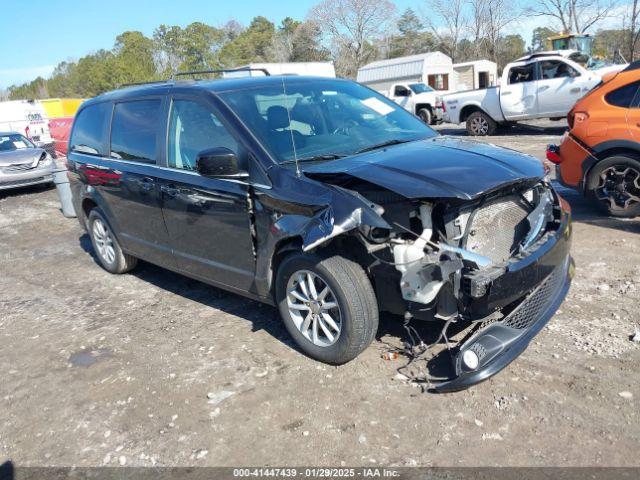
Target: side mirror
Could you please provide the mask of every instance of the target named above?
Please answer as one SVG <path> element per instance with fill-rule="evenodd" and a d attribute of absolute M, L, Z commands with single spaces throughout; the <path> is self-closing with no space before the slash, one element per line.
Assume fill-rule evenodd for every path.
<path fill-rule="evenodd" d="M 404 88 L 396 88 L 395 95 L 395 96 L 402 97 L 407 97 L 410 95 L 409 90 L 408 90 Z"/>
<path fill-rule="evenodd" d="M 217 147 L 200 151 L 196 158 L 196 171 L 203 176 L 215 178 L 247 178 L 249 173 L 239 170 L 236 154 L 226 147 Z"/>

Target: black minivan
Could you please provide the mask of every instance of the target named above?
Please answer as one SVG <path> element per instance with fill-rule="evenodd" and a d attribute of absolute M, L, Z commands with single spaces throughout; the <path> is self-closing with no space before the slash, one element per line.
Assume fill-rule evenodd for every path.
<path fill-rule="evenodd" d="M 398 105 L 370 89 L 348 80 L 291 76 L 266 76 L 207 80 L 175 80 L 131 87 L 106 93 L 84 103 L 76 116 L 69 144 L 68 164 L 75 207 L 103 268 L 112 273 L 128 272 L 142 259 L 199 280 L 278 307 L 289 332 L 303 351 L 324 363 L 339 364 L 352 360 L 372 342 L 378 327 L 379 310 L 432 322 L 445 334 L 451 323 L 469 332 L 456 344 L 450 341 L 451 375 L 436 385 L 438 391 L 460 390 L 492 376 L 515 359 L 553 315 L 569 289 L 571 275 L 569 206 L 550 186 L 542 164 L 532 157 L 494 146 L 440 135 Z"/>

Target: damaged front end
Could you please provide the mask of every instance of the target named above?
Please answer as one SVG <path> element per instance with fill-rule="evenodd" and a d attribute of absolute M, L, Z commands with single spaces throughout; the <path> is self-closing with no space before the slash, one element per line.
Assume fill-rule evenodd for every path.
<path fill-rule="evenodd" d="M 410 199 L 367 182 L 337 177 L 331 180 L 337 193 L 351 196 L 351 201 L 341 202 L 351 209 L 348 213 L 325 209 L 306 227 L 303 248 L 308 251 L 346 233 L 361 240 L 365 253 L 359 260 L 367 269 L 375 287 L 380 309 L 412 318 L 445 322 L 444 336 L 447 347 L 440 356 L 451 358 L 449 375 L 428 379 L 436 391 L 443 392 L 463 389 L 487 379 L 501 370 L 519 355 L 555 312 L 567 293 L 572 273 L 572 261 L 569 254 L 571 228 L 569 207 L 544 180 L 517 183 L 471 200 L 457 198 L 435 199 Z M 446 328 L 455 326 L 457 333 L 451 337 L 446 336 Z M 362 203 L 362 208 L 353 208 L 353 198 Z"/>

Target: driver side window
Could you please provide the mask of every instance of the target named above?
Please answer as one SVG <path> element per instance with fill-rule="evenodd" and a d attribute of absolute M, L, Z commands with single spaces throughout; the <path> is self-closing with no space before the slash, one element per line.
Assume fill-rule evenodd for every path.
<path fill-rule="evenodd" d="M 545 60 L 540 62 L 540 78 L 541 80 L 562 78 L 579 76 L 579 73 L 572 67 L 563 61 L 555 60 Z"/>
<path fill-rule="evenodd" d="M 198 102 L 186 100 L 173 100 L 169 121 L 168 144 L 168 167 L 195 171 L 197 154 L 203 150 L 218 147 L 226 147 L 238 155 L 238 146 L 236 141 L 214 113 L 206 107 Z"/>

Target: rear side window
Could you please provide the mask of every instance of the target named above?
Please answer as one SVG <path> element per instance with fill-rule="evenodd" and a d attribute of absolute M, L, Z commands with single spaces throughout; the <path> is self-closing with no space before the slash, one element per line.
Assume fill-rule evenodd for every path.
<path fill-rule="evenodd" d="M 605 94 L 605 101 L 611 105 L 626 108 L 637 107 L 637 101 L 634 105 L 632 103 L 640 84 L 640 81 L 636 81 Z"/>
<path fill-rule="evenodd" d="M 161 120 L 161 99 L 153 99 L 119 103 L 115 104 L 111 130 L 111 157 L 113 158 L 148 163 L 156 163 L 156 149 Z"/>
<path fill-rule="evenodd" d="M 512 67 L 509 73 L 509 84 L 521 83 L 535 80 L 535 63 L 530 64 L 521 66 L 516 66 Z"/>
<path fill-rule="evenodd" d="M 81 110 L 74 122 L 72 138 L 70 140 L 70 151 L 92 155 L 106 155 L 106 127 L 108 123 L 112 107 L 110 102 L 91 105 Z"/>

